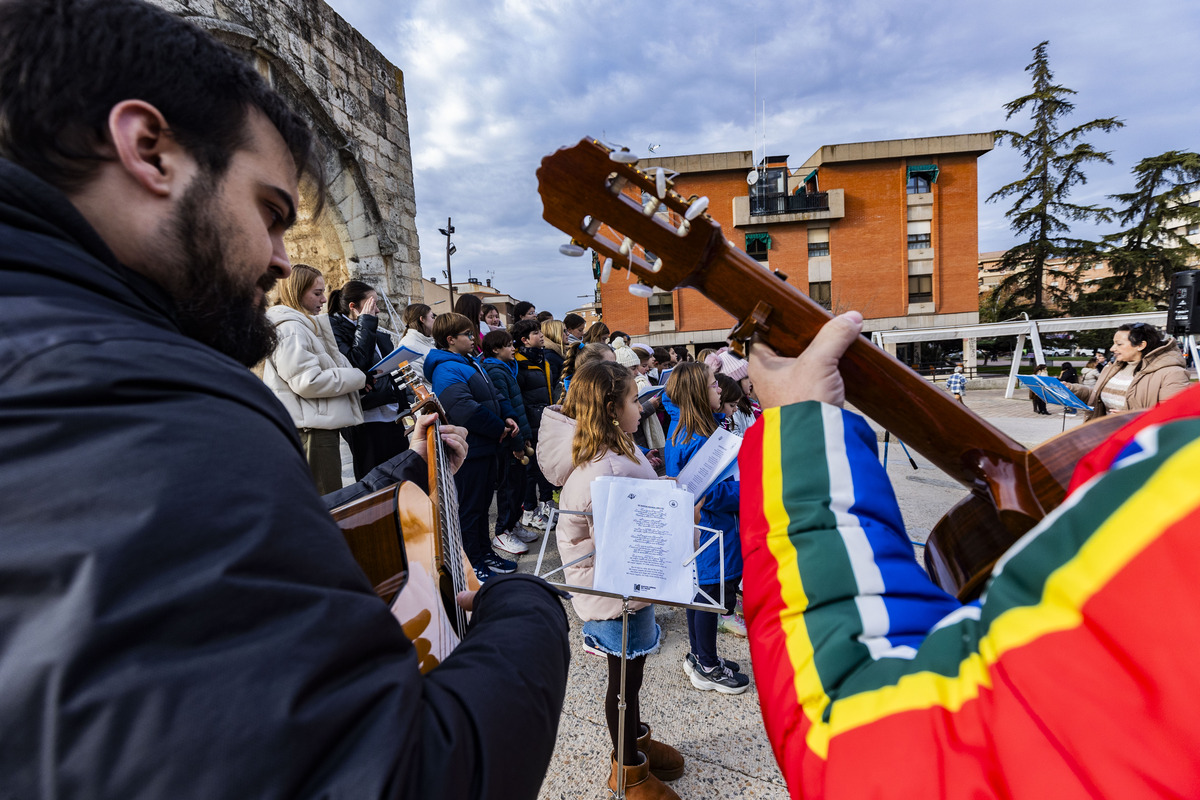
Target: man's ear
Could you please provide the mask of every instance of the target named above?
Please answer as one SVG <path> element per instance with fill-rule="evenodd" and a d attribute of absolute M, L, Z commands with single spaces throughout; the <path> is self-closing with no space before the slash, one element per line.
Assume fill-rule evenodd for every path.
<path fill-rule="evenodd" d="M 108 130 L 116 158 L 131 178 L 148 191 L 164 198 L 190 183 L 195 170 L 195 162 L 178 143 L 161 113 L 152 105 L 140 100 L 124 100 L 113 107 L 108 117 Z"/>

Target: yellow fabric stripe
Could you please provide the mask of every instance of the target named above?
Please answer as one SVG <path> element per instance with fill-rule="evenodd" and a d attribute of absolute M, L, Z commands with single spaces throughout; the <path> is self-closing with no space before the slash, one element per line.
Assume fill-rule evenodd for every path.
<path fill-rule="evenodd" d="M 1048 579 L 1039 605 L 1014 608 L 997 617 L 980 643 L 980 648 L 961 662 L 958 676 L 951 677 L 924 672 L 904 676 L 894 685 L 836 700 L 829 724 L 814 724 L 808 738 L 811 750 L 824 757 L 831 737 L 900 712 L 940 706 L 953 713 L 978 695 L 980 686 L 991 686 L 988 670 L 1005 653 L 1028 644 L 1041 637 L 1078 626 L 1082 619 L 1080 608 L 1118 572 L 1166 530 L 1200 506 L 1200 483 L 1194 479 L 1200 468 L 1200 440 L 1178 451 L 1087 540 L 1075 557 L 1053 572 Z"/>
<path fill-rule="evenodd" d="M 783 502 L 783 467 L 780 426 L 780 408 L 772 408 L 763 411 L 763 508 L 768 527 L 766 542 L 776 564 L 777 579 L 781 588 L 783 605 L 780 621 L 794 678 L 794 686 L 798 705 L 815 726 L 829 701 L 821 684 L 813 656 L 813 650 L 802 611 L 809 606 L 799 573 L 797 556 L 788 534 L 790 519 Z"/>

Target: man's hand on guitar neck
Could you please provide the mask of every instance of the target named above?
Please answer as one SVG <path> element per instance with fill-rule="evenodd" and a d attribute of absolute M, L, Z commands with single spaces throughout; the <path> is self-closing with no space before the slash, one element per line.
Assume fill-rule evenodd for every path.
<path fill-rule="evenodd" d="M 466 441 L 467 431 L 461 427 L 442 424 L 440 428 L 441 438 L 450 471 L 453 475 L 459 469 L 466 457 L 468 449 Z M 410 439 L 410 449 L 428 463 L 429 459 L 427 436 L 428 429 L 438 419 L 435 414 L 417 415 Z"/>
<path fill-rule="evenodd" d="M 862 330 L 862 315 L 856 311 L 850 311 L 836 317 L 825 324 L 806 350 L 797 358 L 782 357 L 764 343 L 756 342 L 751 346 L 749 357 L 749 374 L 762 408 L 779 407 L 808 400 L 815 400 L 839 406 L 845 403 L 845 384 L 838 370 L 838 362 Z"/>

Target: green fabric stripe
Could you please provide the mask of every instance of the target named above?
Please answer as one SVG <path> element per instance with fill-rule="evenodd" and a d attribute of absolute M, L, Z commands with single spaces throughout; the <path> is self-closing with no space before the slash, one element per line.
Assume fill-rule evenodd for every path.
<path fill-rule="evenodd" d="M 862 633 L 863 627 L 855 602 L 856 583 L 842 539 L 837 530 L 835 515 L 830 510 L 830 484 L 820 403 L 808 402 L 781 409 L 780 432 L 784 455 L 782 486 L 784 506 L 790 510 L 789 538 L 797 553 L 801 581 L 810 604 L 805 623 L 816 654 L 815 666 L 823 687 L 836 686 L 865 660 L 870 660 L 869 650 L 854 638 Z"/>

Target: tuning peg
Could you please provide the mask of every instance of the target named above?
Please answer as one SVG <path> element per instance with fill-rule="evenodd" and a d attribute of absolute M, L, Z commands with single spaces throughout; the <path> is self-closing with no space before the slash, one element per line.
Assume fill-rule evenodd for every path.
<path fill-rule="evenodd" d="M 657 167 L 655 173 L 655 181 L 657 198 L 662 199 L 666 197 L 667 185 L 665 173 L 662 167 Z"/>
<path fill-rule="evenodd" d="M 580 257 L 584 255 L 585 249 L 572 239 L 570 243 L 559 246 L 559 252 L 564 255 L 574 257 Z"/>
<path fill-rule="evenodd" d="M 650 286 L 640 282 L 638 283 L 632 284 L 628 287 L 630 294 L 638 297 L 649 298 L 653 293 L 653 288 Z"/>
<path fill-rule="evenodd" d="M 661 204 L 660 200 L 656 198 L 650 198 L 643 206 L 642 211 L 645 216 L 650 217 L 654 215 Z"/>
<path fill-rule="evenodd" d="M 685 218 L 681 222 L 679 226 L 676 230 L 676 235 L 682 238 L 686 236 L 690 230 L 690 224 L 689 220 Z"/>
<path fill-rule="evenodd" d="M 606 258 L 601 268 L 600 275 L 600 283 L 607 283 L 611 275 L 612 267 L 612 258 Z"/>
<path fill-rule="evenodd" d="M 619 249 L 621 255 L 629 256 L 632 248 L 633 240 L 629 237 L 625 237 Z"/>
<path fill-rule="evenodd" d="M 685 214 L 685 219 L 690 221 L 696 218 L 706 210 L 709 204 L 709 200 L 707 196 L 701 196 L 691 203 Z"/>
<path fill-rule="evenodd" d="M 661 271 L 664 265 L 663 259 L 660 257 L 656 259 L 651 268 L 653 273 L 657 273 Z"/>
<path fill-rule="evenodd" d="M 609 159 L 615 162 L 625 164 L 635 164 L 639 161 L 639 157 L 626 148 L 610 152 Z"/>

